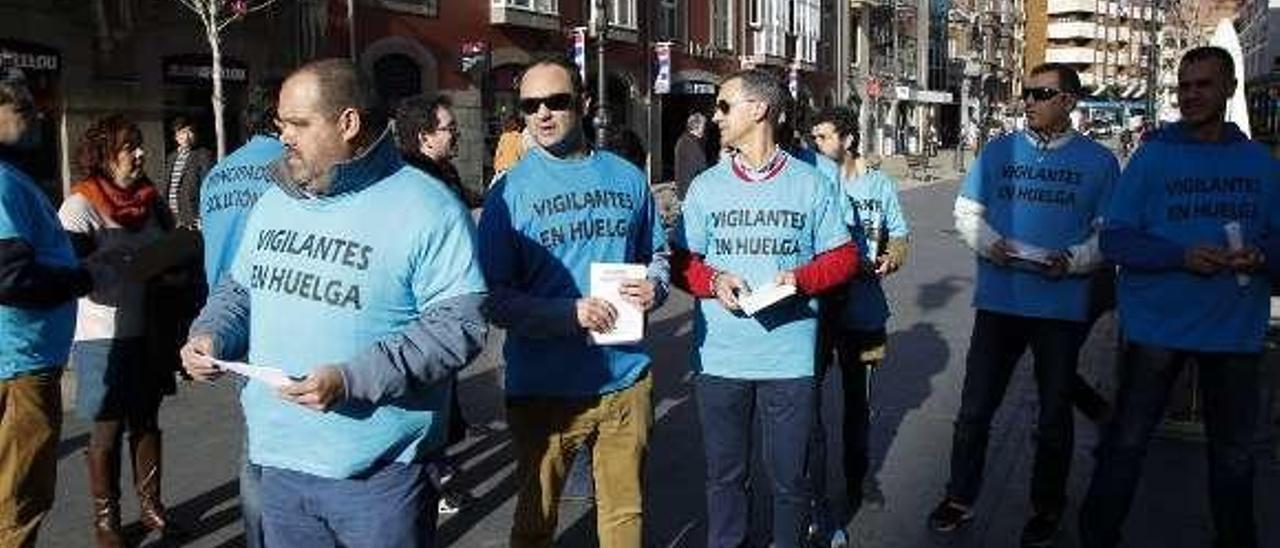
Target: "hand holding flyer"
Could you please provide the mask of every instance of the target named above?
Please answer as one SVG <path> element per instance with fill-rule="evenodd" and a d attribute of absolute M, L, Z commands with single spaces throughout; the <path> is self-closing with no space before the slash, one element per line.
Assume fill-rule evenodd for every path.
<path fill-rule="evenodd" d="M 796 285 L 780 285 L 772 283 L 767 283 L 750 291 L 739 295 L 738 302 L 743 312 L 752 317 L 758 312 L 796 293 Z"/>
<path fill-rule="evenodd" d="M 278 368 L 252 365 L 241 362 L 226 361 L 210 358 L 210 362 L 218 368 L 235 373 L 244 377 L 264 383 L 273 388 L 277 389 L 291 384 L 295 381 L 287 375 L 284 371 Z"/>
<path fill-rule="evenodd" d="M 646 266 L 638 264 L 614 263 L 592 263 L 590 267 L 590 296 L 607 301 L 613 306 L 617 313 L 613 331 L 606 333 L 590 332 L 592 343 L 599 345 L 628 344 L 641 341 L 644 336 L 645 312 L 621 296 L 620 287 L 625 280 L 643 280 L 647 273 Z"/>

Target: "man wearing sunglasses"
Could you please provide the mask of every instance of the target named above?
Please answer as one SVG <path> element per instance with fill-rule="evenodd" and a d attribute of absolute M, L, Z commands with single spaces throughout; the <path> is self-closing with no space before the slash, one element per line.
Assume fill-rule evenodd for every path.
<path fill-rule="evenodd" d="M 852 277 L 858 259 L 834 184 L 812 167 L 779 148 L 776 133 L 786 100 L 784 88 L 771 73 L 750 69 L 731 76 L 722 84 L 713 121 L 719 126 L 722 143 L 736 152 L 693 179 L 676 237 L 677 282 L 697 299 L 692 369 L 698 372 L 695 386 L 706 461 L 707 547 L 720 548 L 743 546 L 749 533 L 748 486 L 765 480 L 749 480 L 750 447 L 760 447 L 772 494 L 772 545 L 784 548 L 804 546 L 811 496 L 805 477 L 806 450 L 814 409 L 817 306 L 814 296 L 840 286 Z M 752 314 L 745 313 L 739 300 L 769 284 L 792 287 L 796 293 Z M 753 441 L 752 429 L 758 414 L 763 439 Z"/>
<path fill-rule="evenodd" d="M 1199 47 L 1186 52 L 1180 62 L 1177 92 L 1181 121 L 1153 133 L 1134 154 L 1118 184 L 1101 236 L 1101 252 L 1120 267 L 1117 288 L 1120 324 L 1125 337 L 1117 408 L 1097 450 L 1097 465 L 1080 514 L 1081 547 L 1110 548 L 1120 544 L 1123 527 L 1138 484 L 1149 437 L 1160 422 L 1171 389 L 1189 358 L 1197 362 L 1208 444 L 1210 499 L 1215 535 L 1214 547 L 1251 548 L 1259 546 L 1255 519 L 1252 446 L 1259 413 L 1259 372 L 1269 312 L 1271 281 L 1280 268 L 1280 204 L 1280 168 L 1263 145 L 1250 140 L 1233 123 L 1225 122 L 1226 105 L 1238 86 L 1232 56 L 1220 47 Z"/>
<path fill-rule="evenodd" d="M 480 220 L 481 264 L 492 292 L 485 308 L 490 321 L 508 331 L 504 349 L 507 417 L 517 456 L 518 499 L 509 544 L 516 548 L 552 546 L 556 529 L 558 499 L 575 454 L 590 443 L 593 453 L 598 535 L 601 546 L 632 548 L 642 547 L 642 469 L 652 419 L 650 357 L 639 343 L 592 346 L 589 334 L 613 331 L 619 312 L 608 300 L 590 296 L 592 263 L 636 263 L 648 266 L 645 278 L 620 282 L 621 304 L 649 312 L 664 301 L 669 280 L 665 235 L 644 174 L 621 157 L 592 147 L 584 137 L 582 119 L 589 106 L 577 68 L 560 58 L 532 63 L 520 79 L 520 108 L 536 144 L 490 191 Z"/>
<path fill-rule="evenodd" d="M 967 175 L 955 203 L 955 224 L 961 238 L 978 255 L 974 306 L 976 310 L 959 413 L 955 422 L 949 482 L 945 497 L 929 515 L 929 526 L 938 533 L 951 533 L 971 521 L 981 486 L 990 426 L 1021 356 L 1030 348 L 1039 397 L 1035 458 L 1031 492 L 1033 514 L 1022 531 L 1022 546 L 1052 545 L 1066 503 L 1066 485 L 1073 452 L 1073 417 L 1070 396 L 1080 349 L 1088 333 L 1088 274 L 1101 264 L 1096 229 L 1119 170 L 1113 153 L 1071 129 L 1070 116 L 1081 90 L 1077 73 L 1067 66 L 1050 63 L 1033 68 L 1023 88 L 1027 129 L 990 141 Z"/>

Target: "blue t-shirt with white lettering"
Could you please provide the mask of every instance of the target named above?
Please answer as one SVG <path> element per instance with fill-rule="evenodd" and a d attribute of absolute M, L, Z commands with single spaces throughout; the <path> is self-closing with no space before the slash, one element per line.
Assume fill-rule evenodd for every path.
<path fill-rule="evenodd" d="M 875 259 L 885 251 L 884 247 L 890 238 L 906 238 L 910 231 L 899 199 L 897 187 L 893 180 L 880 170 L 870 170 L 862 175 L 846 180 L 843 186 L 844 195 L 855 215 L 854 241 L 859 251 L 860 274 L 850 282 L 847 292 L 847 301 L 841 316 L 842 325 L 848 329 L 872 331 L 883 330 L 890 315 L 890 311 L 880 278 L 875 275 Z"/>
<path fill-rule="evenodd" d="M 1038 147 L 1026 132 L 1017 132 L 988 143 L 964 181 L 959 195 L 984 205 L 984 220 L 1002 237 L 1042 248 L 1061 251 L 1083 242 L 1091 235 L 1109 200 L 1118 172 L 1118 164 L 1113 154 L 1097 143 L 1078 135 L 1056 148 Z M 1010 315 L 1076 321 L 1086 321 L 1088 304 L 1088 279 L 1079 275 L 1053 279 L 1034 271 L 1014 266 L 1000 266 L 979 256 L 974 303 L 976 308 Z"/>
<path fill-rule="evenodd" d="M 801 147 L 794 151 L 793 156 L 814 168 L 828 180 L 837 194 L 842 193 L 842 178 L 840 174 L 840 166 L 832 159 L 814 149 Z M 839 204 L 841 215 L 851 230 L 855 227 L 856 219 L 855 213 L 846 201 L 841 200 Z"/>
<path fill-rule="evenodd" d="M 200 216 L 203 239 L 206 280 L 210 288 L 216 287 L 231 264 L 238 249 L 247 216 L 262 193 L 271 186 L 271 164 L 283 153 L 283 145 L 278 139 L 258 134 L 243 146 L 216 164 L 208 173 L 200 189 Z"/>
<path fill-rule="evenodd" d="M 21 308 L 0 304 L 0 381 L 64 366 L 67 360 L 76 321 L 76 301 L 70 298 L 66 303 L 50 308 Z M 69 239 L 48 200 L 31 179 L 14 166 L 0 159 L 0 239 L 22 239 L 34 249 L 34 261 L 48 265 L 72 267 L 78 264 Z"/>
<path fill-rule="evenodd" d="M 489 194 L 479 223 L 481 260 L 488 284 L 496 289 L 502 287 L 530 297 L 542 299 L 576 299 L 590 294 L 590 267 L 591 263 L 649 263 L 654 254 L 666 250 L 666 238 L 644 174 L 621 158 L 607 151 L 596 151 L 581 159 L 560 159 L 536 147 L 496 184 Z M 538 338 L 508 331 L 504 348 L 506 390 L 509 395 L 579 397 L 610 393 L 632 386 L 647 370 L 651 359 L 641 345 L 593 346 L 585 329 L 576 335 Z"/>
<path fill-rule="evenodd" d="M 386 138 L 372 153 L 390 175 L 355 191 L 308 199 L 289 197 L 279 186 L 266 190 L 251 213 L 230 275 L 250 293 L 249 361 L 256 365 L 280 367 L 290 376 L 303 377 L 317 366 L 346 363 L 384 338 L 392 337 L 420 318 L 420 311 L 433 304 L 465 294 L 484 292 L 483 278 L 475 254 L 475 233 L 469 213 L 449 190 L 416 169 L 405 166 Z M 322 414 L 283 400 L 264 383 L 250 382 L 241 393 L 248 431 L 250 460 L 255 464 L 292 470 L 329 478 L 347 478 L 369 471 L 386 462 L 416 462 L 444 443 L 449 410 L 449 382 L 426 388 L 391 403 L 344 402 L 337 410 Z"/>
<path fill-rule="evenodd" d="M 683 207 L 683 214 L 676 238 L 676 245 L 702 257 L 711 267 L 742 277 L 751 288 L 771 283 L 778 272 L 802 267 L 816 256 L 850 242 L 849 228 L 841 217 L 840 199 L 825 175 L 782 151 L 784 164 L 776 175 L 763 181 L 747 182 L 736 173 L 733 160 L 722 161 L 694 179 Z M 797 378 L 813 376 L 817 323 L 817 300 L 804 296 L 792 296 L 751 316 L 728 311 L 716 299 L 697 300 L 692 367 L 699 372 L 719 377 L 755 380 Z"/>
<path fill-rule="evenodd" d="M 1272 159 L 1263 145 L 1249 140 L 1231 126 L 1227 143 L 1193 142 L 1175 124 L 1146 141 L 1128 164 L 1117 187 L 1107 218 L 1107 228 L 1129 227 L 1188 248 L 1200 244 L 1228 247 L 1224 225 L 1233 221 L 1240 223 L 1244 244 L 1260 247 L 1280 229 L 1280 164 Z M 1138 343 L 1191 351 L 1255 353 L 1261 351 L 1269 315 L 1270 284 L 1266 274 L 1251 275 L 1242 287 L 1233 272 L 1204 277 L 1182 270 L 1145 271 L 1121 268 L 1116 289 L 1119 315 L 1125 338 Z"/>

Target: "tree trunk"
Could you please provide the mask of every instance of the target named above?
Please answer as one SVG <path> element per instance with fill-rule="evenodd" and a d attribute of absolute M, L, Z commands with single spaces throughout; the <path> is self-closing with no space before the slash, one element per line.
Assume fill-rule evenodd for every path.
<path fill-rule="evenodd" d="M 216 0 L 205 0 L 208 11 L 209 10 L 206 30 L 211 52 L 212 62 L 212 71 L 211 76 L 213 89 L 211 98 L 214 117 L 216 149 L 217 158 L 220 162 L 225 157 L 225 134 L 222 68 L 222 62 L 218 29 L 219 22 L 217 18 L 218 9 Z"/>

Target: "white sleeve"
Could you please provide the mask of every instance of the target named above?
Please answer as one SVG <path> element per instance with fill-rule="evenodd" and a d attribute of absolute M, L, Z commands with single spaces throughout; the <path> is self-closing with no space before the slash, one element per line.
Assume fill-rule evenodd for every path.
<path fill-rule="evenodd" d="M 1089 236 L 1082 242 L 1068 248 L 1068 274 L 1085 274 L 1098 268 L 1103 263 L 1103 257 L 1099 245 L 1099 232 L 1101 224 L 1101 219 L 1094 219 Z"/>
<path fill-rule="evenodd" d="M 978 254 L 984 257 L 989 257 L 990 250 L 993 244 L 1003 238 L 985 220 L 985 206 L 973 200 L 963 196 L 958 196 L 954 206 L 955 227 L 961 240 Z"/>
<path fill-rule="evenodd" d="M 64 229 L 70 232 L 85 234 L 93 234 L 101 223 L 91 203 L 80 194 L 71 194 L 63 202 L 58 212 L 58 218 Z"/>

